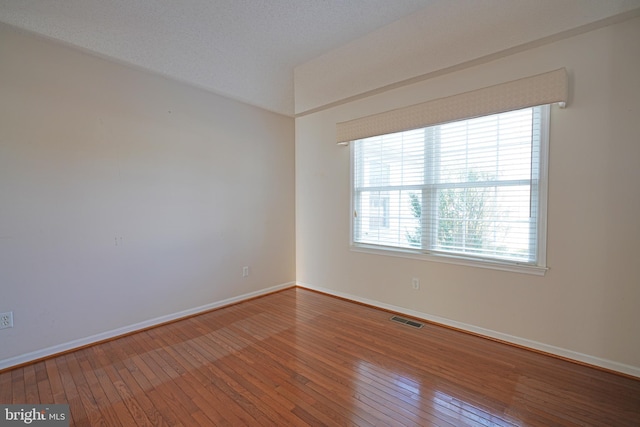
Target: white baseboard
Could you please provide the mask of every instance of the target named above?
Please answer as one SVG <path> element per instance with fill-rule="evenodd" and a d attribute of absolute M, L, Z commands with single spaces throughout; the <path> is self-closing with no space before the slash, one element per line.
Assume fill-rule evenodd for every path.
<path fill-rule="evenodd" d="M 284 289 L 295 286 L 295 282 L 289 282 L 264 289 L 193 308 L 130 325 L 98 334 L 64 343 L 25 354 L 2 360 L 0 360 L 0 370 L 20 365 L 37 360 L 99 342 L 176 320 L 188 317 L 214 309 L 278 291 Z"/>
<path fill-rule="evenodd" d="M 614 371 L 635 377 L 640 378 L 640 367 L 632 366 L 609 360 L 588 355 L 562 348 L 507 334 L 424 313 L 341 292 L 300 282 L 296 282 L 297 286 L 358 302 L 375 307 L 399 313 L 454 328 L 528 348 L 564 358 Z"/>

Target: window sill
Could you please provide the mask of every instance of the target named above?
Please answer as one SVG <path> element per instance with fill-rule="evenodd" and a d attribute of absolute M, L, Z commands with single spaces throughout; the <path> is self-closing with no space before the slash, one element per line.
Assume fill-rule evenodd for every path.
<path fill-rule="evenodd" d="M 357 252 L 378 255 L 414 259 L 426 261 L 474 267 L 541 276 L 544 276 L 548 268 L 539 266 L 514 262 L 484 260 L 447 255 L 437 254 L 427 254 L 409 249 L 389 248 L 382 248 L 371 245 L 354 245 L 352 244 L 350 248 L 352 252 Z"/>

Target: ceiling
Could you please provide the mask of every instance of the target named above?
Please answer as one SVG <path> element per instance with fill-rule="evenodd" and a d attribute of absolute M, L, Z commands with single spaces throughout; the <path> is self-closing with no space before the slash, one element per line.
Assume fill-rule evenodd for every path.
<path fill-rule="evenodd" d="M 0 0 L 0 21 L 24 29 L 127 63 L 227 96 L 283 114 L 293 115 L 293 67 L 424 7 L 432 0 L 137 0 L 64 0 L 54 1 L 32 0 Z"/>
<path fill-rule="evenodd" d="M 434 6 L 455 3 L 459 6 L 450 10 L 464 11 L 465 2 L 483 2 L 490 6 L 513 5 L 511 0 L 181 0 L 0 0 L 0 21 L 56 40 L 226 96 L 286 115 L 294 115 L 294 68 L 389 25 L 398 25 L 401 19 Z M 581 0 L 586 5 L 607 2 L 615 0 Z M 422 13 L 426 20 L 423 25 L 429 26 L 429 14 Z M 442 28 L 441 22 L 432 22 L 432 28 Z M 448 20 L 455 24 L 455 15 Z M 432 40 L 439 40 L 436 33 Z M 441 21 L 442 16 L 433 17 Z M 574 0 L 554 0 L 564 2 Z M 423 41 L 427 45 L 430 38 Z"/>

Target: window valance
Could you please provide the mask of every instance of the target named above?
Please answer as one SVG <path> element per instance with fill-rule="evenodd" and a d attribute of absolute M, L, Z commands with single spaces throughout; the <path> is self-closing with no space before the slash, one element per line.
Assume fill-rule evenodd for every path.
<path fill-rule="evenodd" d="M 568 100 L 568 76 L 565 68 L 557 70 L 439 99 L 401 108 L 344 122 L 337 123 L 337 144 L 345 144 L 351 141 L 369 137 L 425 127 L 438 124 L 541 105 L 559 103 L 564 106 Z"/>

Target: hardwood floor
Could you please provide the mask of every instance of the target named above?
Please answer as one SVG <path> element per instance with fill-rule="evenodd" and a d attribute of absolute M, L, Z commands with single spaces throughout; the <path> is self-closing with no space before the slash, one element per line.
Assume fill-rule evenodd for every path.
<path fill-rule="evenodd" d="M 420 330 L 389 321 L 390 313 L 301 289 L 288 290 L 152 329 L 0 374 L 0 403 L 69 403 L 73 426 L 157 426 L 172 425 L 195 426 L 305 426 L 357 425 L 362 426 L 586 426 L 640 426 L 640 380 L 630 379 L 428 324 Z"/>

